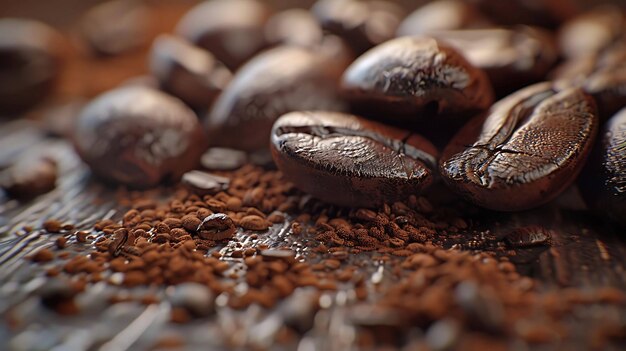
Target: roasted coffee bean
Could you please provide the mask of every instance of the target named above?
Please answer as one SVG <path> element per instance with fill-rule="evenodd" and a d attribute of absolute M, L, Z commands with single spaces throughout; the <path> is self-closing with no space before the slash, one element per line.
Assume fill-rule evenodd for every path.
<path fill-rule="evenodd" d="M 410 121 L 417 119 L 426 119 L 434 114 L 474 112 L 488 108 L 494 99 L 490 83 L 485 73 L 473 66 L 454 49 L 434 39 L 415 37 L 403 37 L 389 41 L 374 48 L 357 59 L 344 73 L 342 83 L 345 94 L 351 101 L 357 111 L 367 111 L 371 113 L 379 113 Z"/>
<path fill-rule="evenodd" d="M 135 187 L 148 187 L 153 186 L 164 180 L 175 180 L 198 164 L 205 142 L 201 127 L 194 113 L 179 100 L 162 92 L 143 87 L 134 86 L 119 88 L 104 94 L 94 100 L 81 112 L 74 134 L 74 143 L 79 154 L 95 174 L 103 179 Z"/>
<path fill-rule="evenodd" d="M 483 70 L 488 76 L 497 95 L 503 96 L 529 84 L 544 80 L 547 74 L 558 58 L 558 53 L 550 33 L 538 28 L 523 26 L 518 26 L 510 29 L 498 28 L 469 30 L 443 31 L 431 32 L 429 35 L 446 43 L 458 50 L 471 64 Z"/>
<path fill-rule="evenodd" d="M 246 153 L 238 150 L 217 147 L 208 149 L 201 157 L 201 164 L 203 168 L 210 170 L 226 171 L 238 169 L 247 162 L 247 157 Z"/>
<path fill-rule="evenodd" d="M 509 0 L 505 1 L 497 0 L 472 0 L 479 10 L 487 15 L 493 21 L 498 24 L 507 25 L 523 24 L 554 28 L 564 21 L 569 19 L 576 15 L 579 7 L 574 3 L 577 0 L 542 0 L 538 1 L 528 0 Z"/>
<path fill-rule="evenodd" d="M 624 36 L 624 29 L 626 25 L 626 18 L 620 9 L 616 7 L 601 7 L 583 14 L 574 18 L 570 21 L 564 24 L 559 31 L 558 38 L 558 43 L 563 56 L 569 59 L 577 58 L 592 55 L 600 52 L 611 45 Z"/>
<path fill-rule="evenodd" d="M 198 227 L 198 236 L 204 239 L 211 240 L 223 240 L 231 238 L 237 230 L 233 220 L 224 213 L 215 213 L 205 218 Z"/>
<path fill-rule="evenodd" d="M 21 159 L 9 168 L 0 172 L 0 188 L 3 188 L 7 194 L 11 197 L 19 199 L 30 199 L 50 191 L 55 188 L 57 177 L 57 164 L 53 159 L 45 157 L 39 157 L 37 158 L 27 158 Z"/>
<path fill-rule="evenodd" d="M 606 49 L 601 52 L 578 58 L 573 59 L 566 62 L 551 73 L 551 77 L 560 84 L 569 85 L 577 85 L 582 86 L 585 91 L 593 96 L 597 103 L 600 116 L 603 121 L 607 120 L 623 107 L 626 106 L 626 42 L 620 42 Z"/>
<path fill-rule="evenodd" d="M 208 195 L 213 195 L 221 191 L 227 190 L 231 179 L 200 171 L 195 170 L 185 173 L 182 177 L 181 182 L 191 191 L 201 196 Z"/>
<path fill-rule="evenodd" d="M 543 245 L 549 245 L 551 240 L 551 234 L 550 230 L 540 226 L 528 226 L 526 227 L 516 228 L 508 234 L 505 238 L 509 245 L 516 248 L 522 248 Z"/>
<path fill-rule="evenodd" d="M 154 40 L 150 58 L 150 68 L 153 75 L 159 80 L 160 86 L 163 90 L 179 98 L 196 110 L 207 110 L 230 81 L 232 77 L 230 70 L 224 66 L 221 62 L 217 61 L 213 55 L 178 38 L 167 35 L 163 35 Z"/>
<path fill-rule="evenodd" d="M 626 226 L 626 108 L 624 108 L 607 122 L 602 131 L 591 155 L 590 159 L 583 172 L 579 183 L 581 192 L 589 206 L 602 215 L 607 216 Z"/>
<path fill-rule="evenodd" d="M 292 45 L 304 47 L 315 47 L 320 45 L 324 34 L 320 25 L 310 12 L 302 9 L 290 9 L 276 14 L 269 19 L 265 27 L 265 35 L 269 44 L 274 45 Z"/>
<path fill-rule="evenodd" d="M 433 31 L 466 29 L 477 28 L 483 28 L 490 25 L 490 21 L 477 10 L 472 4 L 459 0 L 441 0 L 424 4 L 406 17 L 399 26 L 397 32 L 397 36 L 427 35 Z"/>
<path fill-rule="evenodd" d="M 295 110 L 318 109 L 336 110 L 343 109 L 343 103 L 337 95 L 336 83 L 338 70 L 325 55 L 298 47 L 278 47 L 257 56 L 238 71 L 231 83 L 215 103 L 205 123 L 212 145 L 251 151 L 267 147 L 270 132 L 273 122 L 283 114 Z"/>
<path fill-rule="evenodd" d="M 100 55 L 115 55 L 123 53 L 136 48 L 143 44 L 147 39 L 150 12 L 148 8 L 139 1 L 129 0 L 114 0 L 97 5 L 87 11 L 80 21 L 80 33 L 85 42 L 94 53 Z M 115 26 L 110 24 L 115 22 Z"/>
<path fill-rule="evenodd" d="M 180 21 L 175 32 L 181 36 L 212 53 L 219 61 L 224 63 L 230 70 L 235 70 L 245 62 L 268 45 L 264 35 L 264 26 L 271 14 L 269 10 L 262 1 L 250 0 L 212 0 L 202 2 L 190 10 Z"/>
<path fill-rule="evenodd" d="M 312 6 L 311 11 L 321 25 L 323 29 L 340 37 L 348 43 L 356 53 L 360 54 L 381 43 L 393 38 L 399 24 L 403 16 L 403 10 L 395 4 L 385 1 L 328 0 L 319 0 Z"/>
<path fill-rule="evenodd" d="M 440 161 L 440 171 L 449 187 L 470 201 L 487 208 L 504 211 L 522 210 L 538 206 L 554 198 L 572 183 L 585 162 L 598 129 L 598 118 L 594 100 L 579 88 L 556 88 L 550 83 L 540 83 L 523 89 L 497 102 L 485 116 L 480 116 L 471 121 L 455 136 L 446 149 Z"/>
<path fill-rule="evenodd" d="M 287 179 L 303 190 L 324 201 L 344 206 L 371 207 L 393 202 L 421 192 L 434 181 L 436 166 L 436 151 L 430 142 L 415 134 L 358 118 L 352 115 L 329 112 L 295 112 L 283 116 L 276 122 L 272 131 L 271 143 L 274 160 Z"/>
<path fill-rule="evenodd" d="M 61 42 L 60 36 L 53 29 L 42 23 L 30 20 L 14 19 L 0 19 L 0 115 L 17 113 L 38 103 L 53 90 L 55 81 L 59 74 L 60 66 L 60 57 L 59 53 Z"/>

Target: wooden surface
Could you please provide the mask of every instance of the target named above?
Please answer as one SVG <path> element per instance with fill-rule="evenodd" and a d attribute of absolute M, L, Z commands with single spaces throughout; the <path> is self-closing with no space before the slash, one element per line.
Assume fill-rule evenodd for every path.
<path fill-rule="evenodd" d="M 43 221 L 52 218 L 75 224 L 81 229 L 89 229 L 97 219 L 118 218 L 124 209 L 115 203 L 113 191 L 92 180 L 66 141 L 44 137 L 33 122 L 18 120 L 0 124 L 0 164 L 7 164 L 18 158 L 44 154 L 53 156 L 60 164 L 62 174 L 55 190 L 32 201 L 21 203 L 0 197 L 0 316 L 0 350 L 34 350 L 67 349 L 136 350 L 151 349 L 156 342 L 172 335 L 185 335 L 190 350 L 200 347 L 211 349 L 234 347 L 270 347 L 280 327 L 289 316 L 286 312 L 289 299 L 269 311 L 255 305 L 243 311 L 234 311 L 221 306 L 215 315 L 184 326 L 168 323 L 171 306 L 166 301 L 148 306 L 135 303 L 123 303 L 109 306 L 105 299 L 113 294 L 144 294 L 147 288 L 124 289 L 100 283 L 91 286 L 77 300 L 84 312 L 77 316 L 63 317 L 43 308 L 38 296 L 55 281 L 45 277 L 44 267 L 23 259 L 40 248 L 51 246 L 58 235 L 47 234 L 40 230 Z M 556 287 L 578 287 L 589 288 L 612 286 L 626 291 L 626 248 L 624 231 L 580 211 L 565 210 L 553 204 L 536 211 L 510 215 L 489 214 L 481 219 L 496 236 L 502 236 L 512 227 L 530 224 L 540 224 L 552 230 L 552 244 L 518 251 L 513 260 L 518 266 L 518 271 L 544 282 L 546 291 Z M 291 341 L 282 348 L 341 350 L 354 346 L 346 316 L 351 304 L 349 286 L 339 292 L 325 294 L 332 303 L 330 307 L 319 312 L 312 330 L 300 339 Z M 582 331 L 559 343 L 543 345 L 545 349 L 585 350 L 586 330 L 608 320 L 626 325 L 626 309 L 593 305 L 576 310 L 568 320 L 569 327 Z M 286 225 L 278 225 L 263 236 L 263 242 L 273 246 L 287 242 L 292 246 L 307 247 L 306 241 L 300 242 L 289 236 Z M 362 271 L 371 276 L 386 272 L 383 262 L 373 262 Z M 164 297 L 165 289 L 148 288 L 154 294 Z M 290 299 L 298 299 L 313 292 L 302 290 Z M 76 254 L 80 254 L 87 244 L 75 244 Z M 524 344 L 512 339 L 511 345 L 525 348 Z M 27 233 L 22 228 L 27 225 L 36 229 Z"/>

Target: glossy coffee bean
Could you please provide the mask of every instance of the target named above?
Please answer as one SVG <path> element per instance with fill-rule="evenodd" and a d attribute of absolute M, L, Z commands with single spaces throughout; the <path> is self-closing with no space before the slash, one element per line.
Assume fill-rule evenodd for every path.
<path fill-rule="evenodd" d="M 453 139 L 445 150 L 440 161 L 440 171 L 448 186 L 468 200 L 486 208 L 504 211 L 522 210 L 538 206 L 551 200 L 571 184 L 584 164 L 597 132 L 599 122 L 593 98 L 586 94 L 579 88 L 557 89 L 550 83 L 540 83 L 523 89 L 497 102 L 484 117 L 478 117 L 468 123 Z"/>
<path fill-rule="evenodd" d="M 609 217 L 626 226 L 626 108 L 623 108 L 606 123 L 600 135 L 589 160 L 581 176 L 579 184 L 581 192 L 589 206 L 601 215 Z"/>
<path fill-rule="evenodd" d="M 618 7 L 601 7 L 583 14 L 574 18 L 566 23 L 560 28 L 558 36 L 558 43 L 562 53 L 566 58 L 570 59 L 577 58 L 599 53 L 606 48 L 610 46 L 622 37 L 626 28 L 626 18 Z"/>
<path fill-rule="evenodd" d="M 245 62 L 268 45 L 264 33 L 264 26 L 271 13 L 263 1 L 251 0 L 210 0 L 202 2 L 191 9 L 180 21 L 176 29 L 177 33 L 189 41 L 209 51 L 219 60 L 232 70 L 235 70 Z"/>
<path fill-rule="evenodd" d="M 343 109 L 343 103 L 338 97 L 336 86 L 340 69 L 335 67 L 336 63 L 320 53 L 296 47 L 276 47 L 257 56 L 238 71 L 231 83 L 215 103 L 205 122 L 212 146 L 220 146 L 249 151 L 267 148 L 272 125 L 279 116 L 291 111 L 307 109 L 325 109 L 332 110 Z"/>
<path fill-rule="evenodd" d="M 310 10 L 325 30 L 340 37 L 350 44 L 355 53 L 360 54 L 377 45 L 394 37 L 397 28 L 403 17 L 403 10 L 395 4 L 385 1 L 330 0 L 318 0 Z"/>
<path fill-rule="evenodd" d="M 478 28 L 482 28 L 490 26 L 490 21 L 483 15 L 471 4 L 465 1 L 459 0 L 440 0 L 425 4 L 417 9 L 406 17 L 399 26 L 397 32 L 397 36 L 404 36 L 427 35 L 433 31 L 448 30 L 454 30 Z"/>
<path fill-rule="evenodd" d="M 197 165 L 204 148 L 205 139 L 196 116 L 182 101 L 166 94 L 146 87 L 131 86 L 122 87 L 106 93 L 96 98 L 81 112 L 74 132 L 74 143 L 79 155 L 90 167 L 94 174 L 105 180 L 134 187 L 144 188 L 156 185 L 162 181 L 176 180 L 184 173 Z"/>
<path fill-rule="evenodd" d="M 98 55 L 118 55 L 138 47 L 146 42 L 150 16 L 149 9 L 140 2 L 131 0 L 116 0 L 109 1 L 96 5 L 85 13 L 80 20 L 80 33 L 82 38 L 92 52 Z"/>
<path fill-rule="evenodd" d="M 58 171 L 56 161 L 48 157 L 38 157 L 34 158 L 28 157 L 19 160 L 9 168 L 0 172 L 0 186 L 10 197 L 22 200 L 28 200 L 40 195 L 44 194 L 54 189 L 56 185 Z"/>
<path fill-rule="evenodd" d="M 342 206 L 371 207 L 393 202 L 421 192 L 434 181 L 436 169 L 436 150 L 430 142 L 416 134 L 359 118 L 353 115 L 334 112 L 293 112 L 279 118 L 272 129 L 271 150 L 276 164 L 288 180 L 304 191 L 324 201 Z"/>
<path fill-rule="evenodd" d="M 301 9 L 290 9 L 276 14 L 269 19 L 265 27 L 265 35 L 269 44 L 274 45 L 292 45 L 304 47 L 314 47 L 320 45 L 324 34 L 320 25 L 312 14 L 308 11 Z"/>
<path fill-rule="evenodd" d="M 61 42 L 60 35 L 53 29 L 42 23 L 30 20 L 14 19 L 0 19 L 0 115 L 17 113 L 38 103 L 52 91 L 60 69 L 60 59 L 59 54 Z"/>
<path fill-rule="evenodd" d="M 558 53 L 552 37 L 549 32 L 536 28 L 524 26 L 519 26 L 509 29 L 499 28 L 432 32 L 430 35 L 435 38 L 447 43 L 459 51 L 470 63 L 486 72 L 497 95 L 502 96 L 532 83 L 545 80 L 546 75 L 558 59 Z"/>
<path fill-rule="evenodd" d="M 173 36 L 163 35 L 154 40 L 150 56 L 150 67 L 152 74 L 158 79 L 161 89 L 179 98 L 193 108 L 199 110 L 207 110 L 233 77 L 230 71 L 210 53 Z"/>
<path fill-rule="evenodd" d="M 612 46 L 604 50 L 600 53 L 570 60 L 559 67 L 555 71 L 552 75 L 553 79 L 567 85 L 575 84 L 583 87 L 584 90 L 595 98 L 598 106 L 600 116 L 602 120 L 606 120 L 612 116 L 619 110 L 626 105 L 626 41 Z"/>
<path fill-rule="evenodd" d="M 343 75 L 342 86 L 344 93 L 357 111 L 371 111 L 381 113 L 385 116 L 396 117 L 409 121 L 420 119 L 428 119 L 434 115 L 447 114 L 460 114 L 483 110 L 489 107 L 493 100 L 493 95 L 490 83 L 485 73 L 473 66 L 454 49 L 448 45 L 434 39 L 425 37 L 401 37 L 387 42 L 372 49 L 353 62 Z"/>

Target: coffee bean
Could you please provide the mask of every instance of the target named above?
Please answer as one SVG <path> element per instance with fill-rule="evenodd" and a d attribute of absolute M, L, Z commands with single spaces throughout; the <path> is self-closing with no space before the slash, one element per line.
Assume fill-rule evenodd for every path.
<path fill-rule="evenodd" d="M 48 192 L 55 188 L 57 177 L 57 164 L 53 159 L 45 157 L 38 157 L 36 158 L 27 158 L 21 159 L 8 169 L 0 172 L 0 185 L 10 197 L 26 200 L 30 199 Z"/>
<path fill-rule="evenodd" d="M 185 172 L 196 166 L 203 150 L 204 138 L 195 114 L 179 100 L 164 93 L 144 87 L 135 86 L 118 88 L 100 96 L 93 101 L 81 112 L 74 134 L 74 143 L 79 154 L 95 174 L 105 180 L 136 187 L 151 187 L 162 181 L 178 179 Z"/>
<path fill-rule="evenodd" d="M 592 55 L 600 52 L 614 43 L 618 38 L 623 37 L 626 18 L 622 13 L 621 8 L 606 6 L 582 14 L 565 23 L 560 29 L 558 35 L 558 41 L 562 54 L 569 59 L 582 57 Z"/>
<path fill-rule="evenodd" d="M 53 90 L 55 82 L 59 74 L 61 42 L 60 35 L 53 29 L 42 23 L 30 20 L 14 19 L 5 18 L 0 20 L 0 114 L 14 114 L 32 106 L 44 99 Z"/>
<path fill-rule="evenodd" d="M 267 46 L 264 34 L 264 26 L 271 14 L 264 2 L 253 0 L 212 0 L 202 2 L 191 9 L 179 22 L 176 29 L 176 33 L 191 42 L 207 50 L 230 69 L 235 70 L 257 53 Z"/>
<path fill-rule="evenodd" d="M 129 0 L 113 0 L 95 6 L 89 10 L 82 16 L 79 26 L 81 35 L 88 47 L 97 55 L 118 55 L 138 47 L 147 40 L 148 23 L 150 14 L 148 8 L 140 2 Z M 110 25 L 113 21 L 116 25 Z"/>
<path fill-rule="evenodd" d="M 276 14 L 269 19 L 265 27 L 265 35 L 268 42 L 272 45 L 292 45 L 304 47 L 314 47 L 319 46 L 322 41 L 324 34 L 319 24 L 310 12 L 302 9 L 290 9 Z"/>
<path fill-rule="evenodd" d="M 522 248 L 535 246 L 542 245 L 549 245 L 551 238 L 551 234 L 549 230 L 540 226 L 528 226 L 526 227 L 516 228 L 506 236 L 506 240 L 510 246 L 518 248 Z"/>
<path fill-rule="evenodd" d="M 542 204 L 552 199 L 571 184 L 584 164 L 598 129 L 598 116 L 593 99 L 578 88 L 557 88 L 549 83 L 540 83 L 523 89 L 497 102 L 485 117 L 480 116 L 471 121 L 455 136 L 446 149 L 440 162 L 440 171 L 448 185 L 460 195 L 481 206 L 496 210 L 508 211 L 528 209 Z"/>
<path fill-rule="evenodd" d="M 429 142 L 416 134 L 364 120 L 352 115 L 329 112 L 293 112 L 282 117 L 275 123 L 272 133 L 272 152 L 276 163 L 287 179 L 303 190 L 327 202 L 345 206 L 370 207 L 398 200 L 420 192 L 429 186 L 435 179 L 436 150 Z"/>
<path fill-rule="evenodd" d="M 490 21 L 471 4 L 460 0 L 441 0 L 424 4 L 406 17 L 399 26 L 397 32 L 397 36 L 403 36 L 426 35 L 434 31 L 467 29 L 476 28 L 483 28 L 490 25 Z"/>
<path fill-rule="evenodd" d="M 446 43 L 458 50 L 471 64 L 483 70 L 488 76 L 497 95 L 503 96 L 529 84 L 544 80 L 546 75 L 558 58 L 558 53 L 550 33 L 542 29 L 525 26 L 518 26 L 510 29 L 500 28 L 465 30 L 438 31 L 428 34 Z"/>
<path fill-rule="evenodd" d="M 211 240 L 223 240 L 231 238 L 237 230 L 233 220 L 224 213 L 215 213 L 205 218 L 198 227 L 198 236 L 204 239 Z"/>
<path fill-rule="evenodd" d="M 182 177 L 181 182 L 191 191 L 201 196 L 208 195 L 208 194 L 213 195 L 221 191 L 228 189 L 231 179 L 200 171 L 195 170 L 185 173 Z"/>
<path fill-rule="evenodd" d="M 336 110 L 344 107 L 336 92 L 337 70 L 322 53 L 295 47 L 278 47 L 257 56 L 238 71 L 233 80 L 216 102 L 205 122 L 211 142 L 214 146 L 221 146 L 250 151 L 267 147 L 272 124 L 279 116 L 290 111 L 306 109 L 323 109 Z"/>
<path fill-rule="evenodd" d="M 604 126 L 580 180 L 580 189 L 588 205 L 602 215 L 606 216 L 626 226 L 626 108 L 623 108 L 613 117 Z"/>
<path fill-rule="evenodd" d="M 232 77 L 231 72 L 211 54 L 180 39 L 169 35 L 162 35 L 153 42 L 150 57 L 150 68 L 153 75 L 159 80 L 160 86 L 163 90 L 179 98 L 196 110 L 207 110 L 230 81 Z"/>
<path fill-rule="evenodd" d="M 321 25 L 323 29 L 340 37 L 346 41 L 358 55 L 374 46 L 393 38 L 397 28 L 403 16 L 403 10 L 394 3 L 383 1 L 327 0 L 319 0 L 312 6 L 311 11 Z"/>
<path fill-rule="evenodd" d="M 487 76 L 468 62 L 453 48 L 434 39 L 424 38 L 403 37 L 391 40 L 372 49 L 357 59 L 345 72 L 342 81 L 344 91 L 357 111 L 366 111 L 396 118 L 411 121 L 421 118 L 423 120 L 438 114 L 447 113 L 465 113 L 487 109 L 493 100 L 493 94 Z"/>
<path fill-rule="evenodd" d="M 212 170 L 226 171 L 238 169 L 247 162 L 247 157 L 246 153 L 238 150 L 223 148 L 216 148 L 209 148 L 201 157 L 201 166 L 207 169 Z"/>
<path fill-rule="evenodd" d="M 268 229 L 272 226 L 272 223 L 261 217 L 256 215 L 249 215 L 244 217 L 239 221 L 239 225 L 243 228 L 248 230 L 259 231 L 264 231 Z"/>

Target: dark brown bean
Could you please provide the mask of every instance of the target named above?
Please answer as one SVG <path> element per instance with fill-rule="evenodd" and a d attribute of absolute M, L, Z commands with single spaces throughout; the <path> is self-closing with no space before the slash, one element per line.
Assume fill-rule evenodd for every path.
<path fill-rule="evenodd" d="M 14 19 L 0 19 L 0 73 L 0 114 L 11 114 L 19 112 L 38 103 L 52 91 L 59 73 L 60 63 L 60 56 L 59 52 L 61 43 L 60 35 L 53 29 L 42 23 L 30 20 Z"/>
<path fill-rule="evenodd" d="M 465 1 L 457 0 L 442 0 L 427 3 L 417 9 L 406 17 L 399 26 L 397 32 L 397 36 L 427 35 L 433 31 L 466 29 L 477 28 L 483 28 L 490 25 L 490 21 L 471 4 Z"/>
<path fill-rule="evenodd" d="M 529 84 L 544 80 L 548 72 L 555 63 L 558 57 L 558 53 L 550 33 L 541 29 L 525 26 L 519 26 L 509 29 L 499 28 L 430 32 L 431 36 L 449 44 L 460 52 L 469 62 L 486 72 L 498 97 L 503 96 Z"/>
<path fill-rule="evenodd" d="M 230 179 L 205 172 L 194 170 L 185 173 L 182 177 L 181 182 L 191 191 L 201 196 L 218 194 L 218 192 L 227 190 L 230 183 Z"/>
<path fill-rule="evenodd" d="M 352 115 L 328 112 L 293 112 L 282 117 L 274 124 L 271 143 L 274 160 L 287 179 L 303 190 L 325 201 L 346 206 L 370 207 L 404 198 L 412 194 L 419 193 L 433 182 L 436 159 L 436 150 L 429 142 L 415 134 L 358 118 Z"/>
<path fill-rule="evenodd" d="M 236 70 L 246 61 L 267 46 L 264 34 L 264 26 L 270 15 L 270 11 L 262 1 L 250 0 L 211 0 L 202 2 L 191 9 L 179 22 L 176 29 L 177 34 L 212 53 L 216 58 L 232 70 Z"/>
<path fill-rule="evenodd" d="M 395 4 L 385 1 L 327 0 L 319 0 L 312 6 L 311 11 L 321 25 L 323 29 L 340 37 L 348 43 L 357 54 L 361 54 L 371 48 L 392 38 L 403 16 L 403 10 Z"/>
<path fill-rule="evenodd" d="M 426 119 L 434 114 L 474 112 L 488 108 L 493 100 L 493 93 L 487 76 L 480 70 L 474 67 L 454 49 L 431 38 L 402 37 L 387 42 L 372 49 L 357 59 L 345 72 L 342 80 L 343 90 L 356 109 L 382 113 L 386 116 L 400 117 L 405 120 Z"/>
<path fill-rule="evenodd" d="M 3 188 L 10 197 L 21 199 L 30 199 L 50 191 L 55 188 L 57 177 L 57 164 L 53 159 L 45 157 L 39 157 L 35 158 L 27 158 L 21 159 L 9 168 L 0 173 L 0 188 Z"/>
<path fill-rule="evenodd" d="M 199 110 L 207 110 L 230 81 L 232 77 L 231 72 L 211 54 L 180 39 L 169 35 L 163 35 L 154 40 L 150 57 L 150 66 L 152 74 L 158 79 L 162 89 L 179 98 L 193 108 Z"/>
<path fill-rule="evenodd" d="M 319 24 L 310 12 L 303 9 L 290 9 L 276 14 L 269 19 L 265 27 L 265 34 L 268 42 L 272 45 L 292 45 L 304 47 L 315 47 L 320 45 L 324 34 Z"/>
<path fill-rule="evenodd" d="M 582 193 L 589 206 L 601 214 L 607 216 L 626 226 L 626 108 L 624 108 L 607 122 L 595 146 L 589 161 L 585 168 L 579 185 Z"/>
<path fill-rule="evenodd" d="M 232 237 L 237 230 L 233 220 L 224 213 L 215 213 L 205 218 L 198 227 L 198 236 L 204 239 L 211 240 L 224 240 Z"/>
<path fill-rule="evenodd" d="M 274 121 L 283 114 L 294 110 L 321 109 L 336 110 L 344 107 L 336 92 L 337 69 L 323 54 L 296 47 L 278 47 L 257 56 L 238 71 L 230 85 L 217 100 L 205 122 L 211 143 L 215 146 L 221 146 L 250 151 L 267 147 L 271 128 Z"/>
<path fill-rule="evenodd" d="M 149 27 L 150 12 L 148 8 L 140 2 L 129 0 L 115 0 L 99 4 L 87 11 L 82 17 L 80 21 L 80 34 L 88 46 L 95 54 L 102 55 L 115 55 L 123 53 L 136 48 L 146 41 Z M 113 21 L 116 25 L 110 25 Z"/>
<path fill-rule="evenodd" d="M 97 176 L 107 180 L 136 187 L 151 187 L 163 180 L 174 180 L 197 165 L 205 143 L 201 127 L 194 113 L 179 100 L 164 93 L 144 87 L 135 86 L 119 88 L 104 94 L 92 101 L 82 112 L 78 120 L 74 136 L 74 143 L 79 154 Z"/>
<path fill-rule="evenodd" d="M 557 89 L 550 83 L 540 83 L 521 90 L 501 100 L 492 107 L 486 117 L 478 117 L 471 121 L 455 136 L 446 149 L 440 163 L 440 170 L 447 184 L 458 193 L 478 205 L 496 210 L 509 211 L 528 209 L 542 204 L 550 200 L 571 184 L 584 164 L 598 129 L 598 116 L 593 99 L 578 88 Z"/>

